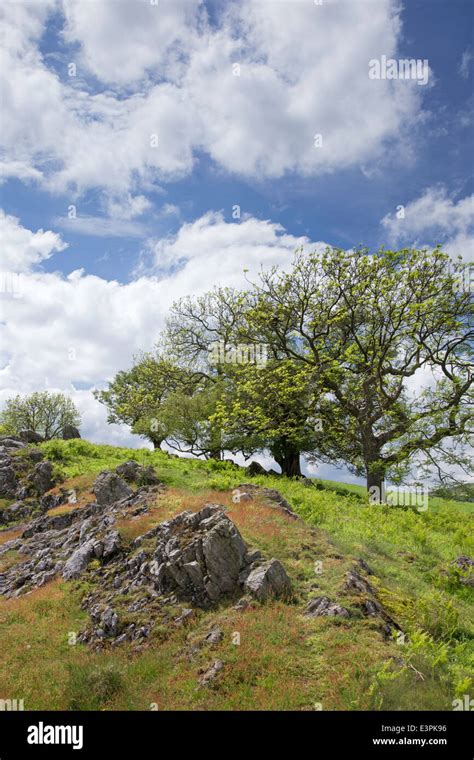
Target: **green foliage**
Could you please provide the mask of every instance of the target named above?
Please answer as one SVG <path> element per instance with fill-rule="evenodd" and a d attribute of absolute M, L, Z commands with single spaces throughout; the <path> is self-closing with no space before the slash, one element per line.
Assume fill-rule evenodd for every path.
<path fill-rule="evenodd" d="M 381 250 L 371 255 L 364 249 L 353 252 L 328 249 L 321 253 L 298 253 L 291 272 L 272 270 L 262 273 L 248 320 L 254 339 L 268 344 L 276 357 L 290 359 L 295 365 L 313 368 L 321 389 L 316 412 L 324 421 L 323 449 L 314 452 L 314 459 L 345 463 L 358 475 L 366 474 L 368 482 L 378 486 L 388 475 L 401 479 L 406 477 L 412 459 L 416 456 L 420 466 L 451 469 L 456 463 L 468 471 L 471 466 L 465 448 L 472 426 L 472 355 L 473 346 L 472 307 L 469 294 L 457 291 L 456 278 L 462 264 L 456 264 L 453 271 L 449 257 L 437 249 L 433 251 L 405 249 L 399 251 Z M 408 393 L 407 380 L 421 368 L 432 368 L 436 383 L 415 396 Z"/>
<path fill-rule="evenodd" d="M 93 395 L 108 408 L 108 422 L 113 423 L 122 422 L 131 426 L 133 432 L 151 440 L 158 448 L 169 432 L 161 416 L 162 407 L 169 395 L 186 386 L 189 379 L 188 375 L 172 362 L 158 354 L 144 353 L 137 358 L 131 369 L 119 372 L 106 390 L 96 391 Z"/>
<path fill-rule="evenodd" d="M 6 434 L 14 435 L 26 430 L 31 430 L 42 435 L 47 441 L 60 436 L 65 426 L 71 425 L 76 427 L 80 426 L 80 415 L 72 400 L 63 393 L 52 393 L 45 391 L 43 392 L 36 392 L 24 397 L 18 396 L 7 400 L 4 408 L 0 414 L 0 422 Z"/>
<path fill-rule="evenodd" d="M 459 628 L 459 613 L 454 602 L 444 593 L 438 590 L 429 590 L 422 594 L 416 601 L 415 614 L 415 620 L 421 628 L 429 634 L 436 640 L 450 640 Z"/>

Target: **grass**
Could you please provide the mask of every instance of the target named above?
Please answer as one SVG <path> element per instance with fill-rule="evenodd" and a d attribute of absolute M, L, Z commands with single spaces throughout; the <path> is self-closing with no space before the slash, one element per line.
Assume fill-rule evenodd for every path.
<path fill-rule="evenodd" d="M 452 709 L 452 699 L 471 690 L 474 659 L 473 591 L 450 563 L 463 553 L 473 557 L 473 515 L 464 503 L 432 499 L 426 513 L 406 508 L 369 505 L 360 487 L 324 482 L 319 490 L 295 480 L 258 476 L 251 482 L 278 489 L 305 520 L 293 521 L 260 498 L 250 502 L 234 503 L 231 490 L 250 479 L 229 464 L 168 457 L 164 452 L 96 446 L 85 441 L 54 441 L 41 446 L 68 488 L 75 488 L 80 505 L 88 500 L 94 475 L 131 458 L 154 467 L 167 486 L 149 513 L 132 520 L 118 520 L 118 528 L 127 542 L 183 509 L 198 510 L 206 501 L 225 505 L 248 544 L 282 560 L 296 590 L 293 603 L 275 602 L 238 612 L 229 603 L 211 611 L 197 613 L 185 627 L 157 629 L 149 646 L 137 653 L 130 644 L 100 653 L 70 642 L 70 634 L 82 630 L 88 619 L 80 607 L 79 586 L 56 580 L 26 596 L 8 600 L 0 598 L 0 698 L 24 698 L 26 709 L 236 710 Z M 342 591 L 345 574 L 361 556 L 374 571 L 371 581 L 386 609 L 398 621 L 406 635 L 404 641 L 384 641 L 375 622 L 357 613 L 356 600 Z M 309 596 L 326 595 L 354 611 L 351 619 L 305 618 L 301 613 Z M 212 686 L 199 687 L 200 673 L 218 658 L 225 664 Z M 200 643 L 213 625 L 219 625 L 224 634 L 222 641 L 211 648 Z M 2 559 L 15 562 L 15 552 L 8 552 Z"/>

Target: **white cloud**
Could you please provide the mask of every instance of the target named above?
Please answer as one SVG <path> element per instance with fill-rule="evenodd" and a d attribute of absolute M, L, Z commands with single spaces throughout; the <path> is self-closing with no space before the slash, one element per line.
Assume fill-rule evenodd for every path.
<path fill-rule="evenodd" d="M 470 66 L 473 56 L 470 50 L 465 50 L 462 55 L 461 61 L 458 68 L 460 74 L 464 79 L 468 79 L 470 74 Z"/>
<path fill-rule="evenodd" d="M 188 53 L 196 30 L 197 17 L 200 3 L 187 0 L 158 1 L 154 3 L 149 0 L 136 0 L 131 1 L 103 0 L 92 2 L 78 2 L 74 0 L 62 0 L 66 21 L 64 36 L 68 42 L 81 42 L 81 62 L 101 81 L 111 85 L 129 85 L 142 79 L 147 72 L 173 79 L 179 67 L 180 57 Z"/>
<path fill-rule="evenodd" d="M 23 181 L 34 180 L 40 180 L 42 177 L 42 173 L 24 161 L 0 161 L 0 183 L 10 178 L 17 178 Z"/>
<path fill-rule="evenodd" d="M 40 229 L 35 233 L 22 227 L 17 217 L 5 214 L 0 208 L 0 232 L 1 266 L 2 271 L 24 272 L 52 255 L 65 249 L 67 245 L 57 233 Z"/>
<path fill-rule="evenodd" d="M 152 204 L 145 196 L 141 195 L 133 196 L 128 192 L 125 196 L 111 197 L 107 199 L 107 209 L 110 216 L 116 219 L 128 220 L 142 215 L 151 208 Z"/>
<path fill-rule="evenodd" d="M 350 3 L 331 0 L 322 4 L 244 1 L 221 13 L 219 26 L 209 24 L 204 8 L 186 2 L 150 4 L 148 0 L 84 3 L 57 0 L 65 15 L 64 39 L 78 46 L 70 51 L 78 67 L 78 77 L 58 77 L 39 53 L 38 43 L 47 18 L 46 10 L 8 9 L 1 98 L 9 119 L 3 131 L 4 148 L 10 155 L 10 170 L 17 166 L 19 176 L 42 172 L 44 186 L 52 191 L 81 193 L 89 188 L 103 188 L 112 196 L 138 192 L 159 182 L 182 177 L 192 171 L 198 151 L 203 151 L 225 170 L 249 177 L 270 178 L 293 172 L 311 176 L 363 163 L 366 171 L 381 160 L 391 145 L 403 140 L 408 155 L 406 124 L 413 136 L 419 115 L 421 90 L 414 81 L 372 80 L 368 78 L 368 58 L 396 55 L 400 32 L 399 11 L 392 0 L 380 0 L 376 3 Z M 91 92 L 85 74 L 90 71 L 105 87 Z M 322 147 L 315 147 L 314 134 L 322 134 Z M 234 64 L 240 64 L 240 76 L 234 76 Z"/>
<path fill-rule="evenodd" d="M 444 186 L 427 188 L 419 197 L 407 204 L 404 208 L 404 217 L 398 217 L 396 213 L 388 214 L 380 221 L 387 233 L 388 239 L 391 243 L 406 243 L 420 247 L 442 243 L 445 251 L 454 257 L 460 255 L 467 261 L 474 261 L 474 195 L 464 197 L 455 202 L 450 196 Z"/>
<path fill-rule="evenodd" d="M 96 216 L 82 215 L 74 218 L 64 217 L 56 217 L 53 221 L 55 225 L 69 231 L 79 234 L 101 237 L 144 237 L 146 234 L 146 228 L 144 224 L 114 217 L 110 218 Z"/>
<path fill-rule="evenodd" d="M 309 240 L 290 236 L 279 224 L 248 218 L 239 223 L 226 223 L 221 214 L 207 214 L 193 223 L 184 225 L 176 236 L 152 243 L 155 272 L 165 262 L 180 263 L 179 267 L 158 277 L 150 273 L 126 284 L 85 274 L 83 270 L 76 270 L 66 277 L 58 273 L 26 272 L 22 275 L 22 298 L 2 298 L 0 335 L 3 354 L 0 361 L 2 385 L 1 400 L 15 394 L 41 389 L 63 390 L 77 399 L 83 412 L 85 437 L 124 443 L 125 430 L 114 427 L 109 430 L 98 404 L 84 388 L 102 384 L 113 377 L 117 371 L 128 366 L 138 351 L 151 349 L 157 341 L 172 302 L 183 295 L 204 292 L 216 284 L 240 286 L 245 284 L 244 267 L 255 277 L 261 263 L 287 265 L 295 248 Z M 14 260 L 24 257 L 24 268 L 38 260 L 35 256 L 24 256 L 25 245 L 36 239 L 34 250 L 46 255 L 63 245 L 55 232 L 32 233 L 15 221 L 9 223 L 16 234 L 11 235 L 9 251 Z"/>

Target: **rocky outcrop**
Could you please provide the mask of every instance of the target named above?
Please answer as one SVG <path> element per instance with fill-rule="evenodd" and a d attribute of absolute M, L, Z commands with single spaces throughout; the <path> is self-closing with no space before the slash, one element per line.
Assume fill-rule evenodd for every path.
<path fill-rule="evenodd" d="M 23 441 L 3 437 L 0 441 L 0 498 L 15 499 L 23 499 L 33 496 L 40 496 L 53 487 L 54 483 L 52 463 L 43 460 L 43 454 L 37 446 L 26 446 Z"/>
<path fill-rule="evenodd" d="M 18 477 L 9 457 L 7 456 L 0 457 L 0 498 L 4 498 L 8 499 L 15 498 L 19 485 Z"/>
<path fill-rule="evenodd" d="M 80 439 L 81 437 L 80 433 L 77 427 L 73 425 L 69 424 L 64 426 L 61 436 L 63 440 Z"/>
<path fill-rule="evenodd" d="M 132 495 L 132 491 L 125 481 L 116 473 L 108 471 L 102 471 L 94 482 L 92 490 L 96 497 L 98 504 L 105 506 L 110 505 L 116 502 L 129 497 Z"/>
<path fill-rule="evenodd" d="M 219 505 L 207 505 L 197 513 L 183 512 L 170 521 L 162 524 L 156 533 L 157 545 L 148 569 L 155 586 L 162 593 L 175 592 L 179 598 L 188 600 L 195 606 L 207 608 L 227 594 L 233 594 L 243 588 L 251 592 L 262 601 L 271 595 L 281 596 L 289 593 L 290 583 L 283 568 L 276 559 L 263 564 L 260 552 L 249 552 L 238 530 Z"/>
<path fill-rule="evenodd" d="M 271 559 L 251 571 L 245 581 L 244 586 L 245 591 L 249 592 L 259 600 L 262 601 L 272 597 L 278 597 L 289 598 L 291 595 L 291 583 L 282 564 L 276 559 Z"/>
<path fill-rule="evenodd" d="M 43 436 L 35 431 L 28 429 L 29 430 L 24 430 L 19 433 L 18 437 L 23 443 L 27 444 L 31 444 L 31 443 L 35 444 L 43 442 L 45 440 Z"/>
<path fill-rule="evenodd" d="M 365 617 L 375 618 L 381 625 L 381 629 L 386 637 L 390 637 L 394 631 L 401 631 L 400 627 L 387 612 L 378 598 L 377 594 L 373 587 L 361 574 L 358 570 L 354 569 L 347 572 L 343 586 L 343 591 L 347 594 L 351 594 L 354 598 L 353 602 L 355 607 L 359 609 Z M 360 560 L 357 567 L 362 568 Z"/>
<path fill-rule="evenodd" d="M 80 635 L 80 640 L 98 645 L 108 642 L 116 646 L 124 641 L 145 642 L 156 624 L 176 626 L 187 625 L 194 618 L 196 609 L 208 609 L 226 599 L 233 603 L 244 593 L 256 603 L 272 598 L 288 598 L 291 593 L 291 582 L 278 559 L 265 560 L 259 551 L 249 549 L 236 526 L 221 505 L 207 503 L 199 512 L 185 511 L 158 525 L 131 542 L 123 544 L 116 526 L 117 518 L 133 518 L 144 513 L 163 488 L 153 468 L 143 467 L 130 459 L 114 471 L 104 471 L 97 476 L 92 487 L 97 501 L 56 514 L 44 514 L 47 510 L 66 502 L 66 492 L 42 494 L 52 486 L 52 463 L 21 453 L 22 462 L 28 460 L 29 474 L 21 481 L 26 492 L 35 491 L 40 497 L 20 500 L 10 507 L 9 517 L 29 518 L 20 538 L 5 542 L 0 548 L 0 556 L 14 549 L 20 557 L 0 577 L 0 596 L 17 597 L 43 585 L 60 574 L 65 581 L 74 581 L 86 573 L 90 590 L 83 600 L 83 608 L 90 613 L 91 625 Z M 131 488 L 130 483 L 139 484 L 143 480 L 153 483 Z M 218 633 L 209 637 L 209 643 L 218 642 Z"/>
<path fill-rule="evenodd" d="M 54 485 L 53 465 L 48 461 L 37 462 L 32 471 L 26 478 L 24 485 L 27 495 L 32 495 L 41 496 L 51 489 Z"/>
<path fill-rule="evenodd" d="M 337 616 L 347 618 L 351 617 L 349 611 L 344 607 L 330 600 L 329 597 L 321 596 L 310 600 L 306 608 L 304 613 L 306 617 Z"/>
<path fill-rule="evenodd" d="M 160 481 L 153 467 L 151 466 L 142 466 L 134 460 L 130 460 L 116 467 L 115 472 L 127 482 L 134 482 L 143 485 L 156 485 L 160 483 Z"/>
<path fill-rule="evenodd" d="M 282 495 L 278 490 L 259 486 L 252 483 L 244 483 L 239 485 L 237 489 L 232 489 L 236 495 L 235 501 L 246 501 L 245 495 L 249 495 L 253 498 L 260 496 L 271 506 L 277 509 L 292 519 L 296 520 L 300 518 L 293 510 L 290 504 Z"/>
<path fill-rule="evenodd" d="M 101 505 L 96 502 L 56 515 L 41 514 L 28 522 L 24 528 L 20 539 L 15 539 L 0 545 L 0 556 L 13 549 L 19 552 L 25 558 L 0 575 L 0 595 L 15 597 L 27 593 L 61 573 L 66 580 L 78 577 L 86 568 L 92 559 L 97 559 L 101 566 L 107 566 L 110 561 L 123 555 L 120 536 L 114 526 L 116 517 L 133 517 L 146 511 L 154 500 L 161 487 L 139 488 L 128 497 L 108 506 Z M 37 507 L 41 509 L 41 502 L 36 502 Z M 45 505 L 51 503 L 47 498 Z"/>
<path fill-rule="evenodd" d="M 257 461 L 252 461 L 245 469 L 247 476 L 252 477 L 258 475 L 264 475 L 268 473 L 263 466 Z"/>

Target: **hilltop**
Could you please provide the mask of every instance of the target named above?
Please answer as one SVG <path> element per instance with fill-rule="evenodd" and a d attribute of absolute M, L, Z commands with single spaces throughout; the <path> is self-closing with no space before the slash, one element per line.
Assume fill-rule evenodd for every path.
<path fill-rule="evenodd" d="M 23 698 L 25 709 L 76 710 L 258 709 L 269 710 L 452 709 L 453 700 L 469 692 L 473 658 L 472 602 L 473 503 L 432 499 L 427 512 L 369 504 L 362 488 L 340 484 L 254 473 L 260 468 L 243 469 L 229 462 L 178 458 L 161 451 L 127 449 L 74 440 L 16 447 L 3 441 L 2 471 L 10 467 L 10 494 L 0 502 L 0 699 Z M 212 553 L 202 558 L 195 548 L 212 537 Z"/>

